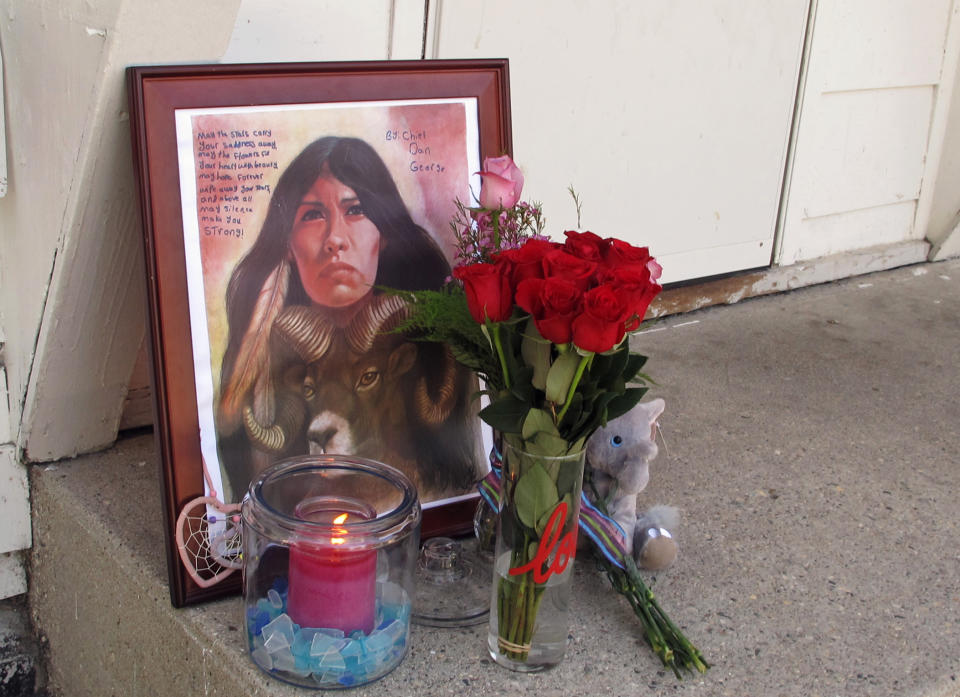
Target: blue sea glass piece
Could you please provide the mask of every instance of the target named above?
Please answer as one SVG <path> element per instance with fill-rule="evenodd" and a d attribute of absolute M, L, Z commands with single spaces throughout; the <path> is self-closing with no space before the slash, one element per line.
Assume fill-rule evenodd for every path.
<path fill-rule="evenodd" d="M 291 646 L 291 650 L 294 656 L 298 658 L 302 657 L 307 659 L 311 654 L 311 642 L 305 638 L 301 632 L 297 632 L 294 641 Z"/>
<path fill-rule="evenodd" d="M 336 646 L 339 640 L 332 636 L 320 632 L 316 632 L 313 637 L 309 651 L 310 656 L 323 656 L 331 649 L 336 650 Z"/>
<path fill-rule="evenodd" d="M 368 652 L 384 652 L 392 646 L 392 638 L 384 632 L 375 632 L 365 640 L 366 648 Z"/>
<path fill-rule="evenodd" d="M 316 632 L 321 633 L 334 638 L 341 639 L 345 637 L 345 633 L 341 629 L 331 628 L 313 628 Z"/>
<path fill-rule="evenodd" d="M 389 637 L 393 646 L 405 644 L 407 628 L 404 623 L 395 620 L 383 629 L 382 633 Z"/>
<path fill-rule="evenodd" d="M 279 631 L 274 631 L 268 635 L 264 643 L 264 648 L 271 654 L 276 654 L 284 650 L 289 651 L 290 644 L 285 635 Z"/>
<path fill-rule="evenodd" d="M 269 653 L 261 646 L 251 652 L 251 657 L 255 663 L 263 669 L 268 671 L 272 669 L 273 665 L 272 659 Z"/>
<path fill-rule="evenodd" d="M 295 659 L 288 646 L 275 652 L 271 651 L 270 654 L 273 661 L 273 669 L 279 671 L 292 672 L 295 668 Z"/>
<path fill-rule="evenodd" d="M 364 653 L 363 647 L 361 642 L 350 638 L 345 645 L 340 650 L 341 656 L 346 660 L 352 658 L 356 659 Z"/>
<path fill-rule="evenodd" d="M 289 616 L 285 614 L 281 614 L 263 627 L 262 634 L 266 641 L 272 634 L 281 633 L 286 640 L 287 645 L 293 644 L 295 634 L 295 628 L 293 623 Z"/>
<path fill-rule="evenodd" d="M 326 672 L 335 671 L 344 671 L 346 667 L 344 659 L 336 649 L 331 648 L 321 656 L 319 665 L 322 671 Z"/>

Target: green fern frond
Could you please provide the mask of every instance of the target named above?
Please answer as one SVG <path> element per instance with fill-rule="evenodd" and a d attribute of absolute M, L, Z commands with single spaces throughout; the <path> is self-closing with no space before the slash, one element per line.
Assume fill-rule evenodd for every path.
<path fill-rule="evenodd" d="M 394 289 L 382 289 L 387 293 L 398 295 L 409 301 L 410 315 L 394 330 L 419 341 L 439 342 L 448 345 L 454 358 L 462 365 L 475 372 L 494 389 L 502 389 L 504 380 L 501 369 L 480 324 L 475 321 L 469 311 L 464 290 L 461 286 L 452 284 L 440 290 L 399 291 Z"/>

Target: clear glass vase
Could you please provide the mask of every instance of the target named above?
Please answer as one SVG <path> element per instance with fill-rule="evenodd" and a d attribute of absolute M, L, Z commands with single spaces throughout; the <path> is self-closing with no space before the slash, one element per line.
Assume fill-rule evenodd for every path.
<path fill-rule="evenodd" d="M 577 529 L 585 453 L 581 451 L 558 457 L 535 454 L 505 442 L 503 449 L 503 466 L 488 640 L 489 654 L 499 664 L 519 672 L 535 672 L 549 668 L 561 662 L 565 653 L 573 566 L 576 550 Z"/>

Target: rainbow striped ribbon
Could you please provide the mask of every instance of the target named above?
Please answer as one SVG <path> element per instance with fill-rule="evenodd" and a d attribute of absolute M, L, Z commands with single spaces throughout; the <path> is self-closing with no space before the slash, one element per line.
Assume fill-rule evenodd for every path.
<path fill-rule="evenodd" d="M 620 568 L 625 570 L 625 532 L 618 523 L 603 513 L 581 491 L 581 503 L 578 523 L 581 531 L 591 540 L 598 551 L 612 563 Z M 501 473 L 502 459 L 495 447 L 490 454 L 491 470 L 478 484 L 479 493 L 495 511 L 500 511 Z"/>

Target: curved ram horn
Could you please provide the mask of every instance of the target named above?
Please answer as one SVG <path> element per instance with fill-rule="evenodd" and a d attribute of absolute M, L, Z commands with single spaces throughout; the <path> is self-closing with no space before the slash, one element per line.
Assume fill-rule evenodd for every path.
<path fill-rule="evenodd" d="M 456 363 L 448 347 L 443 347 L 443 367 L 444 371 L 436 399 L 431 398 L 427 390 L 426 377 L 421 377 L 418 382 L 415 395 L 417 410 L 419 415 L 423 421 L 430 425 L 439 425 L 447 419 L 451 412 L 456 400 Z"/>
<path fill-rule="evenodd" d="M 408 316 L 408 305 L 406 300 L 396 295 L 378 295 L 372 297 L 351 322 L 345 331 L 346 338 L 351 349 L 361 354 L 369 351 L 376 336 L 393 330 Z"/>
<path fill-rule="evenodd" d="M 288 345 L 308 364 L 318 360 L 324 355 L 329 348 L 334 327 L 317 309 L 309 306 L 292 305 L 285 308 L 275 320 L 273 329 L 282 340 Z"/>
<path fill-rule="evenodd" d="M 289 445 L 292 437 L 298 433 L 303 424 L 306 414 L 306 408 L 302 401 L 296 396 L 288 394 L 280 397 L 277 407 L 277 418 L 274 424 L 267 426 L 261 424 L 257 421 L 252 409 L 249 405 L 243 408 L 243 421 L 246 432 L 251 441 L 258 449 L 269 452 L 282 453 Z"/>

